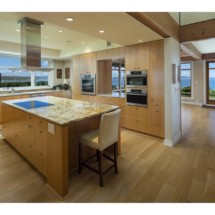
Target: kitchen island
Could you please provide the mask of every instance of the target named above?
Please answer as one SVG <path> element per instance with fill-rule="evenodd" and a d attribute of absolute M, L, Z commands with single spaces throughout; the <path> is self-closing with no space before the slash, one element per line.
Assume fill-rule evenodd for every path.
<path fill-rule="evenodd" d="M 105 113 L 113 111 L 120 108 L 119 106 L 108 105 L 82 101 L 47 96 L 45 97 L 29 98 L 25 99 L 2 101 L 2 136 L 42 173 L 47 179 L 47 183 L 61 198 L 65 198 L 68 194 L 68 175 L 78 167 L 78 136 L 81 134 L 99 127 L 101 115 Z M 30 102 L 36 101 L 52 104 L 51 106 L 29 109 L 19 106 L 13 103 L 32 101 Z M 97 152 L 95 150 L 85 146 L 83 149 L 83 159 L 85 159 Z M 120 145 L 120 129 L 118 147 L 119 155 L 121 150 Z M 107 149 L 111 152 L 112 148 Z"/>

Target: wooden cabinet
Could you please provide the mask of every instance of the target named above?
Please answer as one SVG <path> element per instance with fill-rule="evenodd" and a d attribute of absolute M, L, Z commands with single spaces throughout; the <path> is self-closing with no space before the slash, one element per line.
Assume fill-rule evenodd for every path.
<path fill-rule="evenodd" d="M 116 48 L 104 50 L 96 52 L 97 60 L 106 60 L 116 58 L 123 58 L 125 57 L 124 48 L 125 47 L 119 47 L 121 48 Z"/>
<path fill-rule="evenodd" d="M 81 70 L 81 55 L 75 55 L 77 56 L 73 56 L 73 93 L 81 94 L 81 76 L 80 78 Z"/>
<path fill-rule="evenodd" d="M 159 41 L 150 42 L 150 69 L 148 73 L 148 79 L 149 83 L 148 92 L 149 101 L 164 102 L 164 41 L 162 40 L 157 40 Z"/>
<path fill-rule="evenodd" d="M 149 43 L 141 43 L 143 44 L 134 45 L 125 47 L 125 69 L 128 70 L 148 70 L 149 68 Z"/>
<path fill-rule="evenodd" d="M 76 100 L 81 100 L 81 94 L 79 94 L 75 93 L 77 94 L 73 93 L 73 99 Z"/>

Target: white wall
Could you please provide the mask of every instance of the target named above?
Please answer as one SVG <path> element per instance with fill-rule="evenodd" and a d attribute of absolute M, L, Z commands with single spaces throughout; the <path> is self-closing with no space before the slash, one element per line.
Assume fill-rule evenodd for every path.
<path fill-rule="evenodd" d="M 164 39 L 164 62 L 165 90 L 165 138 L 164 143 L 165 145 L 174 146 L 174 145 L 180 137 L 181 135 L 181 111 L 180 90 L 180 83 L 173 84 L 172 82 L 172 78 L 173 64 L 181 65 L 180 64 L 180 45 L 177 41 L 170 37 Z"/>
<path fill-rule="evenodd" d="M 63 82 L 65 78 L 65 68 L 70 68 L 70 83 L 72 83 L 72 60 L 54 60 L 54 85 L 64 84 L 63 83 Z M 61 69 L 62 71 L 62 79 L 57 79 L 57 69 Z"/>

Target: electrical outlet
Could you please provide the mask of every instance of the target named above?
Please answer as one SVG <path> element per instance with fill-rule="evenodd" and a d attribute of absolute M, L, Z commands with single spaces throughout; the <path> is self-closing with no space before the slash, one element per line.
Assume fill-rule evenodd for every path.
<path fill-rule="evenodd" d="M 55 125 L 48 123 L 48 132 L 49 132 L 53 134 L 55 134 Z"/>

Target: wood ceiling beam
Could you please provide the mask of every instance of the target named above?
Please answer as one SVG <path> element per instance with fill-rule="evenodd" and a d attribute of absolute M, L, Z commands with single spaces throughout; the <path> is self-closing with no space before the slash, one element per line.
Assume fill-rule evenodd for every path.
<path fill-rule="evenodd" d="M 208 60 L 215 59 L 215 53 L 210 53 L 206 54 L 202 54 L 202 60 Z"/>
<path fill-rule="evenodd" d="M 198 61 L 200 59 L 196 59 L 190 56 L 186 57 L 181 57 L 181 62 L 192 61 Z"/>
<path fill-rule="evenodd" d="M 139 21 L 153 30 L 163 37 L 171 37 L 178 41 L 179 41 L 179 26 L 169 14 L 170 13 L 164 12 L 126 12 L 130 15 Z"/>
<path fill-rule="evenodd" d="M 190 56 L 198 60 L 201 60 L 202 59 L 202 55 L 200 51 L 191 43 L 184 43 L 182 44 L 181 45 L 181 50 L 186 53 Z"/>
<path fill-rule="evenodd" d="M 189 55 L 185 52 L 181 51 L 180 54 L 181 57 L 188 57 Z"/>
<path fill-rule="evenodd" d="M 209 20 L 211 21 L 206 21 L 198 23 L 188 25 L 180 27 L 180 42 L 186 42 L 202 40 L 206 39 L 215 38 L 215 20 Z"/>

